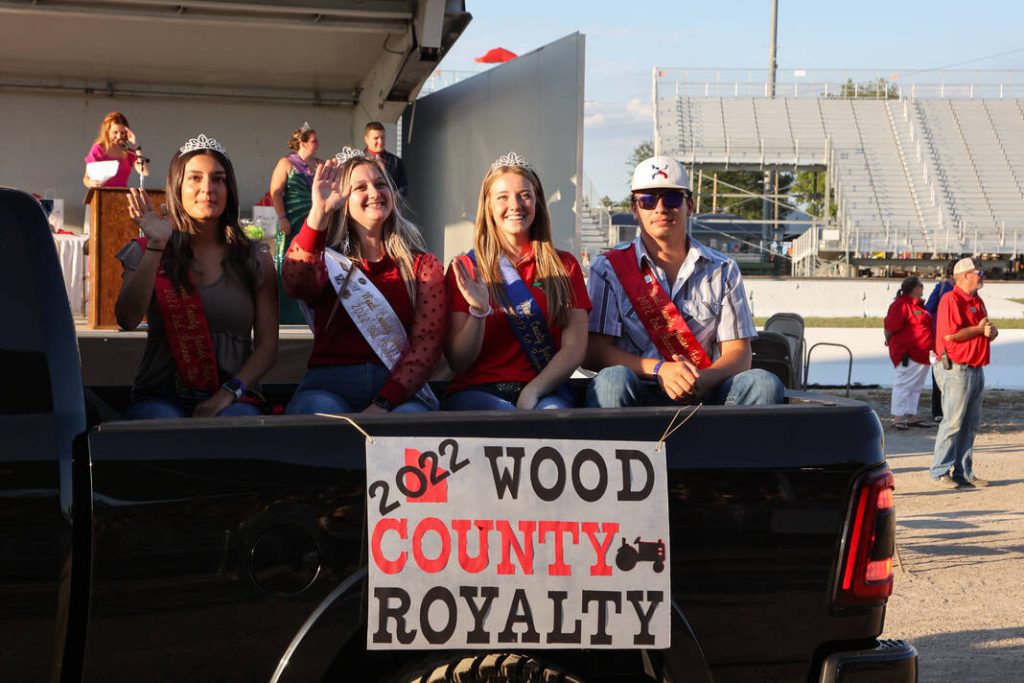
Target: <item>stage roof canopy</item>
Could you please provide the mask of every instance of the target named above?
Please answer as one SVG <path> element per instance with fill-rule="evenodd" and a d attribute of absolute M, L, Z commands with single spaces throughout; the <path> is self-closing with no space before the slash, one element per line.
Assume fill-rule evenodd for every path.
<path fill-rule="evenodd" d="M 406 102 L 411 101 L 443 55 L 464 30 L 470 19 L 462 0 L 299 0 L 293 3 L 280 0 L 116 0 L 84 2 L 72 0 L 6 0 L 0 4 L 0 89 L 109 92 L 113 95 L 189 97 L 310 102 L 329 106 L 361 105 L 373 118 L 388 108 L 394 121 Z"/>

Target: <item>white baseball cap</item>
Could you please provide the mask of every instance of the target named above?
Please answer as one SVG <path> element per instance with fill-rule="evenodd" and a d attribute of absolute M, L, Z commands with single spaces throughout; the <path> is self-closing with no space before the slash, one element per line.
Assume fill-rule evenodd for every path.
<path fill-rule="evenodd" d="M 968 273 L 977 269 L 976 265 L 973 259 L 968 257 L 961 259 L 954 265 L 953 272 L 954 277 L 964 273 Z"/>
<path fill-rule="evenodd" d="M 639 163 L 634 170 L 631 185 L 631 191 L 663 189 L 689 190 L 688 174 L 681 163 L 670 157 L 664 156 L 654 156 Z"/>

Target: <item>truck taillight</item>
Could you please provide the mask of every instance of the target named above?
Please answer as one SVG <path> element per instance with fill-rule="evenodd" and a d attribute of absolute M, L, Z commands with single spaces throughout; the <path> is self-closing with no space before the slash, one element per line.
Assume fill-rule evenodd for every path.
<path fill-rule="evenodd" d="M 881 602 L 891 594 L 893 589 L 893 559 L 895 544 L 894 484 L 892 472 L 885 467 L 861 478 L 855 487 L 855 502 L 844 545 L 843 563 L 835 603 L 840 606 L 849 606 Z"/>

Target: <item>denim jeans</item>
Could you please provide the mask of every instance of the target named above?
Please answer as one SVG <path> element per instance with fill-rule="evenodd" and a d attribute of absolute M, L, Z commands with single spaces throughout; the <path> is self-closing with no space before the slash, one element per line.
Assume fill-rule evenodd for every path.
<path fill-rule="evenodd" d="M 318 413 L 335 414 L 359 412 L 369 406 L 390 378 L 390 371 L 378 364 L 358 364 L 314 367 L 308 369 L 286 409 L 286 414 L 309 414 Z M 395 407 L 393 411 L 397 413 L 429 411 L 431 408 L 414 396 L 407 401 Z"/>
<path fill-rule="evenodd" d="M 176 401 L 160 399 L 145 399 L 129 406 L 125 413 L 125 418 L 130 420 L 147 419 L 162 419 L 190 417 L 199 401 Z M 247 403 L 235 402 L 223 409 L 218 415 L 223 417 L 240 416 L 253 416 L 262 415 L 263 411 L 260 407 Z"/>
<path fill-rule="evenodd" d="M 934 480 L 949 473 L 953 479 L 961 483 L 973 481 L 973 444 L 980 424 L 985 372 L 980 368 L 957 365 L 948 370 L 940 363 L 934 366 L 935 378 L 942 395 L 942 419 L 937 432 L 930 474 Z"/>
<path fill-rule="evenodd" d="M 656 381 L 642 380 L 632 371 L 624 366 L 611 366 L 600 371 L 593 379 L 587 389 L 586 407 L 598 407 L 669 406 L 678 404 L 667 396 Z M 751 369 L 733 376 L 700 398 L 706 405 L 770 405 L 784 403 L 785 388 L 777 376 L 762 369 Z"/>
<path fill-rule="evenodd" d="M 509 401 L 482 390 L 467 388 L 445 397 L 442 402 L 442 409 L 455 411 L 468 410 L 515 410 L 516 406 Z M 549 394 L 540 398 L 534 408 L 538 410 L 549 409 L 561 409 L 575 407 L 572 403 L 555 394 Z"/>

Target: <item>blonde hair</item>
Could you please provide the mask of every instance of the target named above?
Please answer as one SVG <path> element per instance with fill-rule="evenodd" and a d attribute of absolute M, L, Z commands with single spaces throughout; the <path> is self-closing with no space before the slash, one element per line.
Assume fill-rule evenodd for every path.
<path fill-rule="evenodd" d="M 379 161 L 360 154 L 346 161 L 342 166 L 341 190 L 347 197 L 350 191 L 351 177 L 354 169 L 362 165 L 369 165 L 379 172 L 386 182 L 391 195 L 392 211 L 384 221 L 382 238 L 387 254 L 396 262 L 413 305 L 416 301 L 416 287 L 414 263 L 417 255 L 427 251 L 425 242 L 418 228 L 400 214 L 395 186 Z M 362 258 L 359 240 L 351 238 L 347 198 L 342 207 L 326 216 L 327 245 L 349 257 Z"/>
<path fill-rule="evenodd" d="M 114 111 L 107 114 L 102 121 L 100 125 L 97 137 L 94 141 L 94 144 L 99 144 L 105 152 L 110 148 L 111 144 L 110 133 L 110 129 L 113 125 L 118 124 L 128 128 L 130 127 L 127 119 L 123 113 Z"/>
<path fill-rule="evenodd" d="M 545 202 L 545 196 L 540 179 L 532 169 L 516 165 L 499 165 L 491 167 L 482 182 L 476 215 L 474 245 L 479 270 L 488 286 L 491 296 L 503 309 L 511 310 L 511 304 L 506 296 L 499 265 L 499 258 L 503 253 L 514 263 L 520 256 L 498 228 L 491 213 L 488 198 L 493 185 L 504 173 L 515 173 L 525 178 L 531 183 L 536 196 L 535 217 L 528 231 L 536 264 L 536 274 L 541 283 L 548 302 L 548 320 L 561 329 L 566 324 L 572 301 L 572 294 L 567 271 L 552 243 L 551 221 Z"/>

